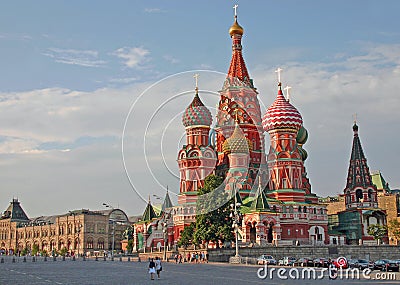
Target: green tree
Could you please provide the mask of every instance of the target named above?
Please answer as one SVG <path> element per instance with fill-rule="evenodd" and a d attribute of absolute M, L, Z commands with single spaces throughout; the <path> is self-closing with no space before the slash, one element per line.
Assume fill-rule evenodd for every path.
<path fill-rule="evenodd" d="M 388 230 L 387 226 L 383 225 L 375 224 L 371 224 L 373 225 L 368 226 L 367 230 L 368 234 L 374 237 L 374 239 L 378 241 L 378 243 L 380 242 L 383 237 L 387 235 L 387 230 Z"/>
<path fill-rule="evenodd" d="M 227 201 L 228 193 L 221 187 L 217 188 L 223 183 L 223 178 L 215 175 L 209 175 L 205 180 L 204 186 L 198 190 L 198 195 L 208 194 L 206 199 L 198 199 L 197 208 L 198 214 L 196 218 L 196 228 L 193 237 L 193 241 L 198 244 L 203 242 L 207 243 L 211 241 L 216 243 L 218 248 L 218 241 L 232 241 L 234 238 L 231 225 L 231 220 L 229 216 L 231 211 L 229 206 L 232 201 L 224 202 Z M 223 205 L 218 208 L 214 209 L 215 205 Z"/>
<path fill-rule="evenodd" d="M 59 252 L 61 256 L 65 256 L 68 251 L 69 250 L 65 247 L 64 247 L 59 251 L 61 252 Z"/>
<path fill-rule="evenodd" d="M 186 248 L 194 242 L 194 233 L 196 229 L 196 223 L 192 222 L 190 225 L 185 227 L 181 234 L 180 238 L 178 242 L 178 246 Z"/>
<path fill-rule="evenodd" d="M 395 238 L 396 240 L 396 245 L 400 239 L 400 222 L 396 219 L 394 219 L 389 221 L 388 229 Z"/>
<path fill-rule="evenodd" d="M 27 255 L 28 251 L 29 251 L 27 247 L 26 247 L 21 251 L 21 255 L 23 256 Z"/>
<path fill-rule="evenodd" d="M 128 254 L 132 253 L 133 249 L 133 239 L 129 239 L 128 242 L 126 249 L 128 253 Z"/>
<path fill-rule="evenodd" d="M 32 247 L 32 251 L 31 252 L 32 256 L 38 255 L 37 254 L 39 251 L 39 246 L 36 244 L 35 243 Z"/>

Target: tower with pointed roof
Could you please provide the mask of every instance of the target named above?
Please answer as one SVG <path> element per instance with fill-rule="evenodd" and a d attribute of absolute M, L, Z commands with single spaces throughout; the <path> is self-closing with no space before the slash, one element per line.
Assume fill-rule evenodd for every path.
<path fill-rule="evenodd" d="M 243 57 L 241 40 L 245 30 L 238 24 L 236 12 L 234 22 L 229 31 L 232 41 L 232 56 L 227 75 L 220 93 L 220 99 L 217 110 L 215 130 L 216 134 L 216 149 L 218 157 L 216 175 L 225 176 L 229 170 L 231 162 L 229 158 L 229 154 L 224 149 L 224 145 L 227 139 L 233 134 L 235 127 L 235 119 L 241 131 L 251 144 L 251 148 L 248 149 L 248 175 L 247 179 L 248 183 L 243 188 L 239 190 L 242 196 L 249 195 L 251 189 L 262 165 L 265 165 L 264 140 L 261 123 L 261 114 L 257 91 L 249 74 Z"/>
<path fill-rule="evenodd" d="M 345 204 L 346 210 L 342 211 L 337 214 L 338 225 L 332 227 L 333 231 L 338 232 L 345 236 L 347 244 L 366 244 L 364 243 L 376 244 L 374 238 L 368 234 L 368 227 L 372 225 L 386 225 L 386 212 L 378 207 L 377 188 L 373 183 L 365 155 L 361 143 L 358 132 L 359 128 L 355 120 L 353 128 L 353 140 L 349 166 L 345 190 L 344 188 Z M 387 233 L 383 240 L 386 244 L 388 241 Z"/>
<path fill-rule="evenodd" d="M 373 183 L 365 155 L 363 151 L 358 133 L 358 125 L 354 121 L 353 130 L 354 135 L 351 154 L 347 178 L 346 188 L 344 189 L 346 209 L 357 208 L 378 208 L 377 188 Z"/>

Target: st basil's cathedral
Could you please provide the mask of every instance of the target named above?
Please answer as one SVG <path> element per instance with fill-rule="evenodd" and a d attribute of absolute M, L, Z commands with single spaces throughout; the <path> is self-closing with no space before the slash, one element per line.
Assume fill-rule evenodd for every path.
<path fill-rule="evenodd" d="M 243 56 L 242 38 L 245 30 L 239 25 L 235 14 L 234 22 L 228 31 L 232 41 L 232 56 L 227 75 L 223 83 L 217 108 L 214 127 L 212 113 L 202 102 L 196 78 L 196 86 L 193 99 L 184 112 L 182 122 L 186 132 L 186 144 L 179 150 L 177 159 L 180 175 L 178 205 L 173 206 L 168 191 L 159 217 L 149 201 L 141 222 L 135 224 L 134 248 L 153 248 L 157 244 L 163 247 L 165 234 L 167 244 L 171 246 L 176 245 L 184 228 L 196 220 L 196 206 L 199 198 L 198 193 L 208 175 L 214 174 L 224 178 L 224 188 L 231 196 L 235 195 L 241 204 L 242 219 L 239 229 L 239 238 L 242 245 L 322 245 L 332 243 L 328 234 L 328 217 L 326 204 L 319 202 L 317 195 L 313 193 L 304 163 L 308 155 L 303 146 L 307 141 L 308 135 L 300 112 L 290 101 L 288 94 L 284 96 L 280 74 L 281 69 L 277 69 L 278 83 L 275 100 L 262 116 L 257 90 L 247 68 Z M 267 153 L 265 147 L 265 134 L 269 135 L 270 145 Z M 345 232 L 339 232 L 337 239 L 344 241 Z"/>

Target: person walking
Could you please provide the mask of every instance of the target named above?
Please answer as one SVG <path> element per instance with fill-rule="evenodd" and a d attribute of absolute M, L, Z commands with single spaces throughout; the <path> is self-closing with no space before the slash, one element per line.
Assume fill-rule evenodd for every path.
<path fill-rule="evenodd" d="M 162 266 L 161 261 L 159 257 L 156 257 L 155 266 L 158 279 L 160 279 L 160 273 L 162 270 Z"/>
<path fill-rule="evenodd" d="M 151 258 L 149 264 L 149 273 L 152 281 L 153 279 L 154 281 L 154 275 L 156 272 L 156 266 L 153 258 Z"/>

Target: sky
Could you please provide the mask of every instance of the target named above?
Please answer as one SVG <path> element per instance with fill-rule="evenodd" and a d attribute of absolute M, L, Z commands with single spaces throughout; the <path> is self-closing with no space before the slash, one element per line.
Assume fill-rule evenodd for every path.
<path fill-rule="evenodd" d="M 233 22 L 233 5 L 238 4 L 238 20 L 244 31 L 242 43 L 245 62 L 256 87 L 263 113 L 274 100 L 277 92 L 275 69 L 282 68 L 282 84 L 291 86 L 291 102 L 301 113 L 310 138 L 303 147 L 309 155 L 305 165 L 314 193 L 323 196 L 341 194 L 345 186 L 353 136 L 352 130 L 353 118 L 356 112 L 361 142 L 371 170 L 380 170 L 391 188 L 400 188 L 400 165 L 396 156 L 400 134 L 400 96 L 400 44 L 399 19 L 400 1 L 312 1 L 94 1 L 15 1 L 0 2 L 0 210 L 7 207 L 12 198 L 18 198 L 29 217 L 60 214 L 76 209 L 102 209 L 102 203 L 121 208 L 129 215 L 142 214 L 149 196 L 154 204 L 160 204 L 168 188 L 174 201 L 179 190 L 177 154 L 185 139 L 181 115 L 194 96 L 194 74 L 199 73 L 200 96 L 215 116 L 215 109 L 231 56 L 231 40 L 227 31 Z"/>

